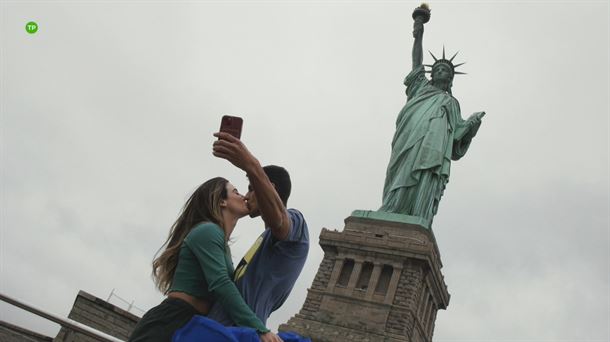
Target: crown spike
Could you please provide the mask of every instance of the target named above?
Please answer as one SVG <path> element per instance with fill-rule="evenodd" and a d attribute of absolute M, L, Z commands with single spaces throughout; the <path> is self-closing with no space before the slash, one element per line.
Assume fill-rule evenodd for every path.
<path fill-rule="evenodd" d="M 431 51 L 429 51 L 430 54 L 433 58 L 435 62 L 439 60 L 433 55 Z"/>
<path fill-rule="evenodd" d="M 459 74 L 463 75 L 467 74 L 467 73 L 455 71 L 454 74 Z"/>
<path fill-rule="evenodd" d="M 462 62 L 464 63 L 461 63 L 454 65 L 454 68 L 456 68 L 464 64 L 466 64 L 466 62 Z"/>
<path fill-rule="evenodd" d="M 453 56 L 454 57 L 451 57 L 449 61 L 452 62 L 455 57 L 456 57 L 459 52 L 458 50 Z"/>
<path fill-rule="evenodd" d="M 443 52 L 442 59 L 446 59 L 445 54 L 445 47 L 443 44 Z"/>

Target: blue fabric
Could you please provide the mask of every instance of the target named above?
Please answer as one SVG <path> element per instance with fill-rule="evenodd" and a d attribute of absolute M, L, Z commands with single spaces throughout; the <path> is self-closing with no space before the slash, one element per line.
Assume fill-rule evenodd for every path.
<path fill-rule="evenodd" d="M 195 315 L 187 324 L 175 332 L 172 339 L 173 342 L 194 342 L 198 341 L 215 342 L 239 342 L 222 324 L 199 315 Z"/>
<path fill-rule="evenodd" d="M 265 324 L 270 314 L 282 305 L 290 293 L 305 263 L 309 248 L 309 236 L 307 224 L 301 212 L 295 209 L 288 209 L 288 215 L 291 222 L 291 230 L 286 240 L 280 241 L 273 237 L 270 229 L 266 229 L 262 234 L 263 241 L 247 267 L 244 276 L 236 281 L 236 286 L 246 302 L 261 321 Z M 226 312 L 220 305 L 214 305 L 207 316 L 227 326 L 235 325 Z"/>
<path fill-rule="evenodd" d="M 260 342 L 257 332 L 252 328 L 242 327 L 225 327 L 217 322 L 200 315 L 195 315 L 186 325 L 176 331 L 173 336 L 172 342 Z M 285 342 L 311 342 L 311 340 L 300 336 L 294 333 L 282 332 L 278 334 Z"/>
<path fill-rule="evenodd" d="M 303 337 L 295 333 L 289 332 L 281 332 L 277 335 L 285 342 L 311 342 L 311 339 Z"/>

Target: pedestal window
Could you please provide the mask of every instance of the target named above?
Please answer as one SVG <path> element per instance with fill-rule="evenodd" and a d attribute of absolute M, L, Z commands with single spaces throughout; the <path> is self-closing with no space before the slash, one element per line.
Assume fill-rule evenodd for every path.
<path fill-rule="evenodd" d="M 342 266 L 341 272 L 337 281 L 337 286 L 343 287 L 347 287 L 352 272 L 354 267 L 354 260 L 352 259 L 345 259 Z"/>
<path fill-rule="evenodd" d="M 380 294 L 384 294 L 387 292 L 388 288 L 393 272 L 393 267 L 389 265 L 383 265 L 379 279 L 375 288 L 375 293 Z"/>

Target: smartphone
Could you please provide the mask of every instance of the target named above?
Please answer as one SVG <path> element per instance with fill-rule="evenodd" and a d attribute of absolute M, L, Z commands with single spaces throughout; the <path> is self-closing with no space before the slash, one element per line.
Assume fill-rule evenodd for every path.
<path fill-rule="evenodd" d="M 220 132 L 225 132 L 230 134 L 239 139 L 240 139 L 242 130 L 243 120 L 241 117 L 234 116 L 224 115 L 221 120 Z"/>

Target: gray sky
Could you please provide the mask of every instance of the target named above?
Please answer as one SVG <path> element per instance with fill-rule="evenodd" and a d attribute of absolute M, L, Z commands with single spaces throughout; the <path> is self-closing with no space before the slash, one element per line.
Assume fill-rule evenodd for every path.
<path fill-rule="evenodd" d="M 221 115 L 232 114 L 244 117 L 243 140 L 263 164 L 278 163 L 288 168 L 294 181 L 290 206 L 301 209 L 307 219 L 313 243 L 305 269 L 288 302 L 268 322 L 274 328 L 299 310 L 324 253 L 317 243 L 321 228 L 343 229 L 343 221 L 354 209 L 378 209 L 396 116 L 406 100 L 402 83 L 411 66 L 413 1 L 226 1 L 71 1 L 51 2 L 2 1 L 0 17 L 0 292 L 66 317 L 80 288 L 106 300 L 112 289 L 145 311 L 162 300 L 150 279 L 150 263 L 187 197 L 202 181 L 218 175 L 226 176 L 244 193 L 248 184 L 242 172 L 211 155 L 212 133 L 218 129 Z M 609 1 L 454 1 L 431 2 L 432 18 L 425 28 L 423 47 L 438 55 L 444 43 L 448 54 L 460 50 L 457 60 L 468 62 L 459 69 L 469 74 L 456 77 L 452 93 L 460 102 L 463 117 L 484 109 L 488 114 L 466 157 L 452 165 L 451 178 L 434 224 L 451 300 L 448 309 L 437 314 L 435 341 L 609 341 L 609 275 Z M 0 302 L 0 319 L 55 336 L 58 327 Z M 233 255 L 237 260 L 263 228 L 260 220 L 243 219 L 234 233 Z M 40 25 L 37 33 L 29 36 L 23 26 L 32 19 Z"/>

